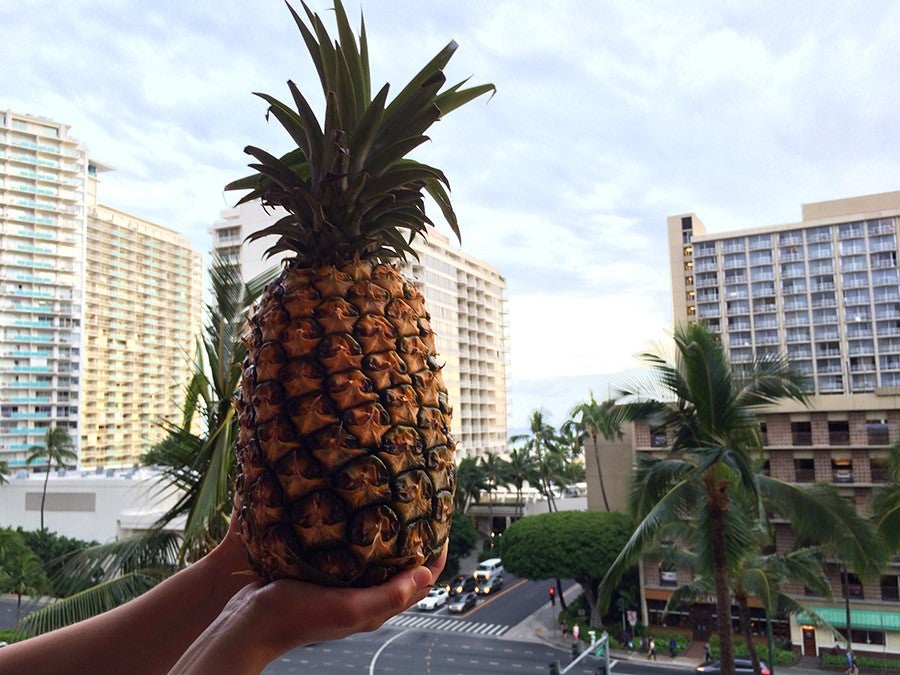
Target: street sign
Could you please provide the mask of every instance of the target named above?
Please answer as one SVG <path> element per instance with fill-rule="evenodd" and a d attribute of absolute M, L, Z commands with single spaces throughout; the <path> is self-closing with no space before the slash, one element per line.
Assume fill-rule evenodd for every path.
<path fill-rule="evenodd" d="M 627 613 L 627 619 L 630 625 L 633 627 L 637 624 L 637 612 L 630 609 Z"/>

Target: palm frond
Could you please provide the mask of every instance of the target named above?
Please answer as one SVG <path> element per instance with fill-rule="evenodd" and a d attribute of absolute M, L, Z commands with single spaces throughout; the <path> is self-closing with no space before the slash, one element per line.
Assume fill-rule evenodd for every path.
<path fill-rule="evenodd" d="M 33 637 L 95 616 L 127 602 L 144 593 L 163 580 L 170 573 L 166 569 L 139 569 L 101 583 L 45 606 L 31 613 L 24 618 L 17 629 L 17 637 Z"/>

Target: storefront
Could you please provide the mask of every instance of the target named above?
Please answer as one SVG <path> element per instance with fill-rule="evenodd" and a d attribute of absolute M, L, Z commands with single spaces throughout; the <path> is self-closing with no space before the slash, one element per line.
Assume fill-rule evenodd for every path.
<path fill-rule="evenodd" d="M 885 611 L 874 609 L 850 609 L 850 633 L 852 648 L 857 653 L 877 656 L 900 655 L 900 612 Z M 801 645 L 803 655 L 818 656 L 822 651 L 841 650 L 847 648 L 843 638 L 836 636 L 827 627 L 818 625 L 811 615 L 801 614 L 791 619 L 791 635 L 795 644 Z M 810 609 L 841 632 L 846 630 L 846 608 L 842 606 L 825 607 L 809 605 Z"/>

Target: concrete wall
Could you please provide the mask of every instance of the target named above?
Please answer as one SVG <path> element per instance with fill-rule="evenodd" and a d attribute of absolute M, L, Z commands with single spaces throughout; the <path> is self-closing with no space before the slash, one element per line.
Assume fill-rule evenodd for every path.
<path fill-rule="evenodd" d="M 45 527 L 49 530 L 68 537 L 104 543 L 147 528 L 175 501 L 175 494 L 160 494 L 155 475 L 146 470 L 139 470 L 128 479 L 125 472 L 117 472 L 109 477 L 93 473 L 87 476 L 70 473 L 63 478 L 52 472 L 49 478 L 44 516 Z M 38 530 L 40 526 L 40 508 L 45 474 L 39 474 L 23 478 L 11 478 L 8 484 L 0 485 L 0 527 L 21 527 L 26 530 Z"/>

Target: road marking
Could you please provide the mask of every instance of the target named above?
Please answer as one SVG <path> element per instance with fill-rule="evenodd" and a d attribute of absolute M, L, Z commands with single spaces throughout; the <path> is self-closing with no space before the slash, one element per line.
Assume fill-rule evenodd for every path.
<path fill-rule="evenodd" d="M 370 663 L 369 671 L 369 675 L 374 675 L 375 664 L 378 658 L 382 652 L 391 642 L 400 637 L 404 635 L 410 631 L 401 631 L 401 632 L 393 636 L 384 642 L 374 654 Z"/>
<path fill-rule="evenodd" d="M 397 627 L 402 627 L 408 630 L 425 630 L 439 632 L 463 632 L 488 636 L 502 636 L 511 626 L 504 624 L 500 624 L 420 617 L 400 614 L 389 619 L 385 624 Z"/>

